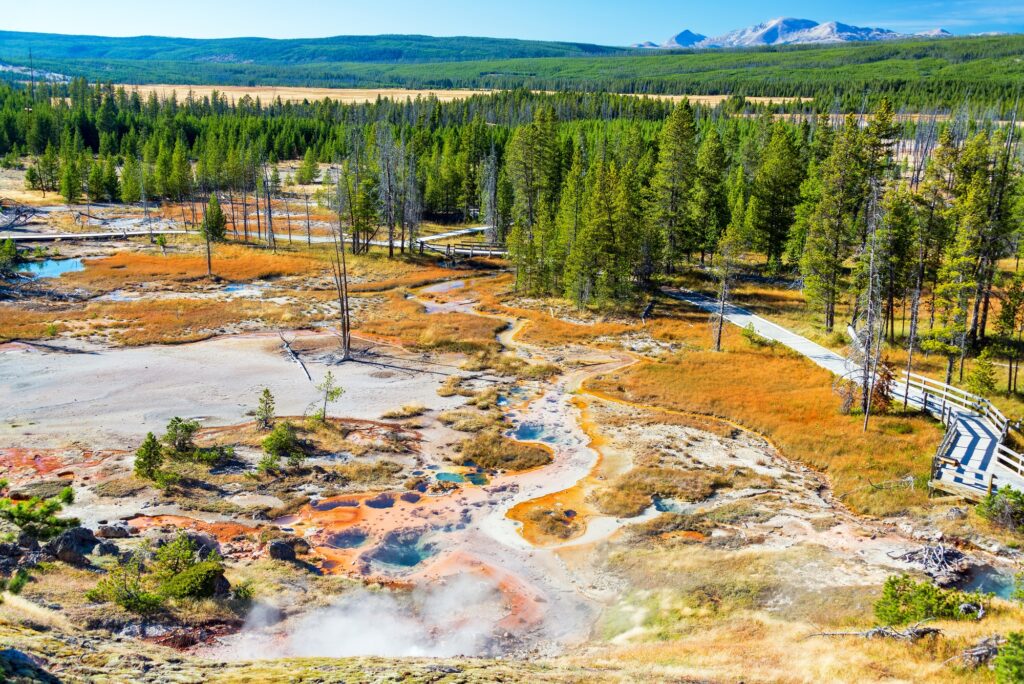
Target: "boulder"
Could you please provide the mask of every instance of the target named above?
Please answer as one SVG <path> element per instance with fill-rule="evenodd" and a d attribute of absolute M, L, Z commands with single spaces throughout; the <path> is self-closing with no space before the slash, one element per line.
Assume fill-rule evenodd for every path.
<path fill-rule="evenodd" d="M 99 541 L 91 531 L 82 527 L 73 527 L 64 531 L 44 547 L 47 552 L 63 562 L 73 565 L 87 565 L 88 561 L 84 556 L 92 552 L 99 542 Z"/>
<path fill-rule="evenodd" d="M 120 525 L 115 525 L 103 524 L 98 527 L 95 534 L 98 538 L 107 539 L 118 539 L 130 537 L 130 531 L 126 526 Z"/>
<path fill-rule="evenodd" d="M 31 553 L 39 551 L 40 546 L 38 540 L 33 536 L 23 531 L 19 535 L 17 539 L 17 545 L 22 548 L 22 549 Z"/>
<path fill-rule="evenodd" d="M 267 548 L 269 557 L 272 559 L 286 561 L 294 561 L 296 558 L 296 554 L 292 545 L 285 541 L 281 540 L 274 540 L 269 543 Z"/>
<path fill-rule="evenodd" d="M 108 541 L 103 541 L 96 547 L 95 552 L 97 555 L 104 556 L 116 556 L 120 554 L 120 550 L 118 546 L 112 542 Z"/>

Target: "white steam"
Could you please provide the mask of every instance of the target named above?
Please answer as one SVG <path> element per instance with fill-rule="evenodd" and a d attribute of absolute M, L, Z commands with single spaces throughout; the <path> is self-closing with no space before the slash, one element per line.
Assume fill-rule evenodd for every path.
<path fill-rule="evenodd" d="M 486 655 L 495 625 L 506 614 L 501 595 L 493 583 L 475 577 L 460 576 L 452 579 L 404 594 L 373 592 L 361 588 L 346 595 L 332 606 L 314 611 L 292 621 L 275 625 L 268 625 L 269 616 L 275 611 L 257 608 L 251 613 L 241 633 L 228 639 L 217 655 L 229 659 L 263 659 L 287 657 L 337 657 L 360 656 L 409 657 L 442 657 Z"/>

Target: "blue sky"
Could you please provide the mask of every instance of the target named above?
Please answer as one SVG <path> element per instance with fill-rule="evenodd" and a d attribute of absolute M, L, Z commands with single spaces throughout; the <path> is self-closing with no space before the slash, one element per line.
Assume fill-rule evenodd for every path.
<path fill-rule="evenodd" d="M 721 3 L 702 0 L 297 0 L 90 0 L 7 0 L 0 14 L 0 29 L 100 35 L 134 35 L 147 34 L 198 37 L 258 36 L 279 37 L 315 37 L 344 34 L 408 33 L 509 37 L 574 41 L 618 45 L 649 39 L 660 41 L 686 28 L 711 36 L 781 15 L 880 27 L 909 32 L 939 27 L 958 33 L 993 31 L 1024 32 L 1024 0 L 970 0 L 950 1 L 918 0 L 867 0 L 827 2 L 800 0 L 729 0 Z"/>

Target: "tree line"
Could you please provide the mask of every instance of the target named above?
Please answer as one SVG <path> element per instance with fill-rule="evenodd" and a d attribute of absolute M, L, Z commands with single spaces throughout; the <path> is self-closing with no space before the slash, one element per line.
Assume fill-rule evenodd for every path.
<path fill-rule="evenodd" d="M 507 244 L 522 293 L 569 298 L 581 306 L 629 300 L 686 265 L 701 264 L 719 279 L 721 293 L 749 255 L 758 255 L 764 274 L 795 273 L 828 333 L 848 322 L 870 322 L 871 334 L 897 341 L 897 319 L 909 317 L 908 348 L 941 353 L 949 359 L 947 375 L 996 330 L 1002 351 L 1016 363 L 1024 304 L 1023 285 L 1000 274 L 999 261 L 1017 254 L 1022 213 L 1019 127 L 994 116 L 901 117 L 886 99 L 865 115 L 782 114 L 745 108 L 737 100 L 710 107 L 606 94 L 503 92 L 444 104 L 433 98 L 348 105 L 326 101 L 294 104 L 222 97 L 163 99 L 77 80 L 63 99 L 43 98 L 22 88 L 0 87 L 0 152 L 30 157 L 26 182 L 40 189 L 60 191 L 67 201 L 138 201 L 164 198 L 184 204 L 211 195 L 227 197 L 231 213 L 238 195 L 265 211 L 262 233 L 272 240 L 272 197 L 288 192 L 289 182 L 321 184 L 315 200 L 337 211 L 358 252 L 385 235 L 392 254 L 411 243 L 421 217 L 454 221 L 478 218 L 489 226 L 493 241 Z M 277 160 L 303 159 L 293 178 L 280 179 Z"/>

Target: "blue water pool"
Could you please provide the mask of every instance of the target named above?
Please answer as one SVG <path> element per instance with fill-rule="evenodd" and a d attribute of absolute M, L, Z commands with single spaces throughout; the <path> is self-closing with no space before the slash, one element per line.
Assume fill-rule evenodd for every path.
<path fill-rule="evenodd" d="M 441 472 L 436 474 L 436 479 L 439 481 L 459 483 L 465 482 L 466 478 L 462 475 L 458 473 L 446 472 Z"/>
<path fill-rule="evenodd" d="M 975 591 L 987 594 L 993 594 L 1001 598 L 1009 599 L 1013 593 L 1016 585 L 1014 576 L 989 565 L 985 565 L 972 568 L 966 580 L 960 584 L 958 588 L 968 591 Z"/>
<path fill-rule="evenodd" d="M 537 423 L 524 422 L 519 424 L 512 433 L 513 438 L 522 441 L 539 441 L 553 444 L 556 440 L 556 436 L 549 434 L 545 426 L 541 424 Z"/>
<path fill-rule="evenodd" d="M 362 545 L 368 538 L 368 534 L 360 528 L 353 528 L 330 535 L 327 540 L 327 545 L 336 548 L 355 548 Z"/>
<path fill-rule="evenodd" d="M 58 277 L 66 273 L 81 271 L 85 268 L 81 258 L 68 258 L 66 259 L 49 259 L 26 263 L 19 266 L 19 270 L 29 273 L 37 278 L 53 278 Z"/>
<path fill-rule="evenodd" d="M 379 546 L 371 551 L 367 552 L 366 556 L 374 563 L 397 568 L 409 568 L 414 567 L 433 555 L 437 552 L 436 546 L 424 541 L 424 532 L 420 530 L 395 530 L 387 534 Z"/>

